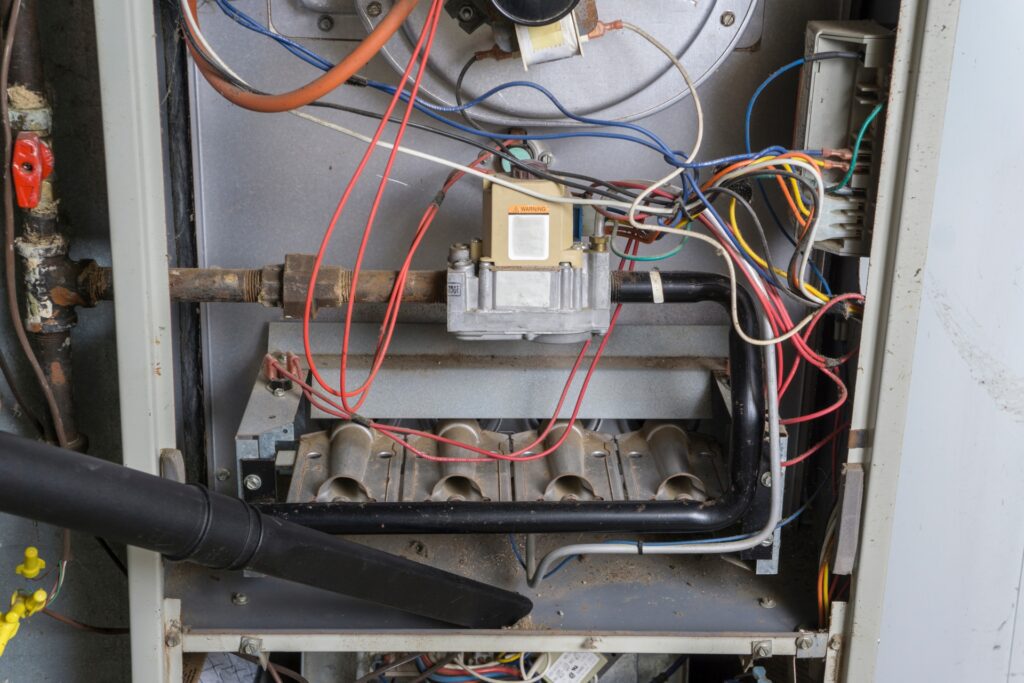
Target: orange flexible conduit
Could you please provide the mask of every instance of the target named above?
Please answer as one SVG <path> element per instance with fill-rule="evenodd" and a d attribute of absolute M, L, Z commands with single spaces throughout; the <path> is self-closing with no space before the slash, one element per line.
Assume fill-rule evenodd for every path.
<path fill-rule="evenodd" d="M 319 99 L 343 84 L 367 63 L 397 31 L 416 6 L 419 0 L 397 0 L 393 8 L 376 27 L 355 49 L 339 63 L 321 76 L 306 85 L 287 93 L 264 95 L 241 90 L 223 79 L 215 71 L 189 43 L 189 49 L 198 68 L 205 78 L 218 93 L 236 105 L 253 111 L 269 113 L 286 112 L 299 108 Z M 198 15 L 195 0 L 188 0 L 189 5 L 198 25 Z"/>

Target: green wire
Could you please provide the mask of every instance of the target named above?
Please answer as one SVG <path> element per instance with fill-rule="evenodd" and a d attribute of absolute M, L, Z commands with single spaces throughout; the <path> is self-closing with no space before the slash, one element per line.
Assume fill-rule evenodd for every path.
<path fill-rule="evenodd" d="M 868 128 L 878 115 L 883 108 L 883 104 L 878 103 L 869 114 L 862 125 L 856 137 L 849 169 L 839 183 L 828 190 L 831 192 L 835 192 L 844 188 L 848 185 L 852 178 L 857 164 L 862 144 Z"/>
<path fill-rule="evenodd" d="M 612 253 L 617 257 L 631 261 L 642 262 L 654 262 L 668 259 L 678 254 L 685 245 L 689 238 L 683 235 L 681 242 L 675 247 L 667 252 L 660 254 L 643 256 L 626 254 L 618 249 L 615 245 L 614 239 L 618 234 L 612 236 L 610 243 Z"/>

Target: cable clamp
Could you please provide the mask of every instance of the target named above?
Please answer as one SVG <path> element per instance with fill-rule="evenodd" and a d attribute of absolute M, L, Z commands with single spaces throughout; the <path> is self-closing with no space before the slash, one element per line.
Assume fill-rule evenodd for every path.
<path fill-rule="evenodd" d="M 665 300 L 662 279 L 660 273 L 656 268 L 648 272 L 649 274 L 652 290 L 652 301 L 656 304 L 662 304 Z"/>

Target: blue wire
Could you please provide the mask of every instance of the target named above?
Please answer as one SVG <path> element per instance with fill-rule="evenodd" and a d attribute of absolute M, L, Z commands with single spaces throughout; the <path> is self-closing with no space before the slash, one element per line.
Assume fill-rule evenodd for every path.
<path fill-rule="evenodd" d="M 414 104 L 418 110 L 436 120 L 467 133 L 503 140 L 508 136 L 482 131 L 438 115 L 437 112 L 456 112 L 474 107 L 500 92 L 513 87 L 525 87 L 534 89 L 544 94 L 563 115 L 581 123 L 598 126 L 624 128 L 645 135 L 651 142 L 631 136 L 592 132 L 567 132 L 523 137 L 528 140 L 562 139 L 577 137 L 596 137 L 622 140 L 637 143 L 659 153 L 671 164 L 693 169 L 710 168 L 747 160 L 766 153 L 783 153 L 785 149 L 775 146 L 761 153 L 749 152 L 712 160 L 684 164 L 680 161 L 686 156 L 685 152 L 671 149 L 657 134 L 637 124 L 599 119 L 577 115 L 567 109 L 552 92 L 538 84 L 526 81 L 515 81 L 497 86 L 471 101 L 459 106 L 442 106 L 419 100 Z M 305 62 L 322 70 L 329 70 L 333 65 L 329 61 L 303 46 L 278 33 L 273 32 L 226 0 L 215 0 L 219 8 L 237 23 L 247 29 L 269 38 L 283 46 L 292 54 Z M 396 87 L 369 79 L 366 86 L 393 95 Z M 407 95 L 403 94 L 403 100 L 408 100 Z"/>
<path fill-rule="evenodd" d="M 215 0 L 219 8 L 228 16 L 243 27 L 269 38 L 279 43 L 295 56 L 309 64 L 325 71 L 330 69 L 333 65 L 325 59 L 308 49 L 284 36 L 269 30 L 243 11 L 234 6 L 227 0 Z"/>
<path fill-rule="evenodd" d="M 521 566 L 526 570 L 526 563 L 517 545 L 514 535 L 510 533 L 508 536 L 511 547 L 516 559 Z M 577 556 L 571 556 L 564 559 L 550 571 L 544 575 L 544 579 L 549 578 L 562 569 L 572 560 Z"/>
<path fill-rule="evenodd" d="M 644 542 L 643 546 L 665 546 L 688 545 L 712 542 L 729 542 L 743 540 L 753 537 L 757 533 L 749 533 L 720 538 L 657 542 Z M 793 513 L 779 522 L 775 529 L 779 530 L 790 524 L 802 515 L 810 506 L 822 491 L 827 483 L 831 480 L 831 476 L 824 478 L 812 495 Z M 636 541 L 609 540 L 604 543 L 620 545 L 637 545 Z"/>
<path fill-rule="evenodd" d="M 672 165 L 695 169 L 714 167 L 746 160 L 760 156 L 751 151 L 750 138 L 750 124 L 753 107 L 757 99 L 767 86 L 780 75 L 803 64 L 805 60 L 801 59 L 790 63 L 775 72 L 759 86 L 748 104 L 745 123 L 746 154 L 734 155 L 725 158 L 693 163 L 684 163 L 685 152 L 671 149 L 659 136 L 643 127 L 632 123 L 605 120 L 576 115 L 565 107 L 552 92 L 540 85 L 529 81 L 514 81 L 497 86 L 461 106 L 443 106 L 417 100 L 413 107 L 429 117 L 463 132 L 501 141 L 508 136 L 473 128 L 439 115 L 437 112 L 452 112 L 465 111 L 482 103 L 491 97 L 509 88 L 520 87 L 532 88 L 545 95 L 564 116 L 587 125 L 628 129 L 646 136 L 650 141 L 628 135 L 595 131 L 580 131 L 521 136 L 525 140 L 548 140 L 587 137 L 622 140 L 639 144 L 659 153 Z M 312 51 L 280 34 L 271 31 L 226 0 L 215 0 L 216 4 L 226 15 L 245 28 L 271 39 L 283 46 L 292 54 L 307 63 L 322 70 L 330 70 L 332 64 Z M 369 79 L 366 84 L 371 88 L 394 95 L 396 87 Z M 809 263 L 827 296 L 833 293 L 815 263 Z M 769 201 L 762 182 L 757 182 L 774 221 L 782 228 L 782 223 Z M 791 243 L 796 244 L 783 228 L 782 233 Z M 754 264 L 761 274 L 771 281 L 763 269 Z M 408 94 L 403 92 L 402 99 L 408 102 Z M 768 151 L 783 150 L 779 147 L 771 147 Z M 733 240 L 739 250 L 739 245 Z"/>
<path fill-rule="evenodd" d="M 661 139 L 649 131 L 644 132 L 652 141 L 625 134 L 594 131 L 565 131 L 567 132 L 524 135 L 517 135 L 515 139 L 528 140 L 546 140 L 567 139 L 584 137 L 622 140 L 639 144 L 656 152 L 672 165 L 684 165 L 680 158 L 684 156 L 682 152 L 670 150 Z M 413 106 L 422 113 L 444 124 L 470 134 L 494 140 L 505 140 L 510 136 L 506 133 L 496 133 L 467 126 L 442 116 L 437 111 L 439 106 L 416 100 Z M 367 81 L 368 87 L 393 95 L 398 90 L 394 86 L 374 81 Z M 591 119 L 591 121 L 602 121 L 601 125 L 632 128 L 632 124 Z M 499 91 L 506 86 L 521 85 L 528 82 L 516 82 L 495 87 L 494 91 Z M 404 101 L 408 101 L 408 95 L 403 92 L 399 97 Z M 535 86 L 550 97 L 554 97 L 540 86 Z M 562 108 L 561 103 L 556 100 L 552 100 L 556 107 Z M 572 116 L 577 120 L 584 118 Z"/>
<path fill-rule="evenodd" d="M 665 155 L 672 156 L 674 153 L 664 141 L 654 133 L 643 127 L 633 123 L 607 120 L 577 115 L 565 107 L 550 90 L 539 84 L 528 81 L 512 81 L 495 86 L 481 95 L 461 105 L 455 106 L 444 106 L 423 102 L 424 106 L 436 111 L 451 113 L 465 111 L 485 102 L 495 95 L 509 89 L 516 88 L 527 88 L 535 90 L 544 95 L 559 111 L 563 116 L 584 124 L 605 127 L 621 128 L 633 131 L 647 137 L 656 144 Z M 391 85 L 369 80 L 367 85 L 393 94 L 395 90 Z M 407 94 L 403 92 L 402 99 L 407 99 Z"/>
<path fill-rule="evenodd" d="M 547 140 L 588 137 L 623 140 L 640 144 L 661 154 L 671 164 L 675 165 L 685 156 L 684 152 L 671 150 L 656 134 L 635 124 L 580 117 L 567 110 L 550 91 L 537 84 L 523 81 L 499 85 L 472 102 L 465 104 L 462 108 L 469 108 L 510 87 L 531 87 L 545 94 L 564 115 L 584 123 L 630 129 L 647 136 L 651 141 L 627 135 L 599 132 L 569 132 L 524 136 L 523 140 Z M 215 0 L 219 8 L 228 16 L 245 28 L 271 39 L 283 46 L 292 54 L 305 62 L 322 70 L 329 70 L 333 65 L 322 57 L 286 37 L 269 30 L 247 14 L 230 4 L 229 0 Z M 417 110 L 440 122 L 467 133 L 496 140 L 506 139 L 507 135 L 491 133 L 467 126 L 439 115 L 436 111 L 460 111 L 459 107 L 443 107 L 418 100 L 413 104 Z M 367 86 L 394 95 L 396 87 L 368 79 Z M 408 100 L 408 94 L 402 93 L 403 102 Z"/>
<path fill-rule="evenodd" d="M 751 138 L 751 125 L 753 109 L 758 99 L 765 89 L 775 80 L 782 75 L 792 70 L 803 66 L 807 61 L 803 58 L 799 58 L 781 67 L 769 75 L 755 90 L 749 101 L 745 111 L 744 132 L 745 149 L 749 155 L 752 149 Z M 771 203 L 762 180 L 757 180 L 759 190 L 772 218 L 786 239 L 796 248 L 797 243 L 789 234 L 780 218 Z M 832 291 L 823 274 L 813 261 L 809 261 L 809 265 L 819 281 L 823 291 L 828 296 L 832 296 Z"/>
<path fill-rule="evenodd" d="M 643 546 L 660 547 L 701 544 L 708 543 L 741 541 L 755 536 L 756 532 L 709 539 L 695 539 L 675 541 L 643 542 Z M 824 489 L 831 477 L 829 476 L 822 481 L 812 495 L 793 513 L 779 522 L 775 529 L 780 530 L 793 522 L 805 512 Z M 563 560 L 542 578 L 547 579 L 564 567 L 568 562 L 579 557 L 579 555 L 572 555 Z M 517 560 L 525 570 L 526 564 L 516 544 L 513 534 L 509 534 L 510 543 Z M 617 540 L 607 540 L 602 543 L 613 545 L 627 545 L 636 546 L 639 541 Z"/>
<path fill-rule="evenodd" d="M 471 683 L 480 679 L 470 676 L 452 676 L 439 674 L 435 673 L 430 676 L 429 680 L 438 683 Z M 422 662 L 420 658 L 416 658 L 415 663 L 416 667 L 422 674 L 427 668 Z M 508 677 L 512 674 L 500 673 L 488 674 L 489 677 L 496 678 L 503 678 Z"/>
<path fill-rule="evenodd" d="M 805 64 L 805 58 L 799 58 L 789 63 L 778 69 L 767 77 L 755 90 L 746 108 L 744 133 L 745 135 L 745 147 L 748 154 L 752 151 L 750 130 L 751 126 L 752 113 L 756 102 L 765 89 L 775 80 L 780 76 L 793 69 L 800 67 Z"/>
<path fill-rule="evenodd" d="M 723 231 L 737 251 L 758 273 L 770 286 L 775 286 L 774 279 L 758 264 L 753 259 L 742 247 L 737 238 L 730 230 Z M 722 225 L 726 225 L 725 221 L 713 206 L 707 197 L 701 191 L 698 184 L 687 174 L 685 177 L 695 195 L 705 206 L 707 211 Z"/>

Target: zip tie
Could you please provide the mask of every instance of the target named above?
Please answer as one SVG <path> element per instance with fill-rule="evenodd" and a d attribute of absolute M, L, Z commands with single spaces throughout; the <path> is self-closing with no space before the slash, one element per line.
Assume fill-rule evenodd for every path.
<path fill-rule="evenodd" d="M 664 290 L 660 273 L 656 268 L 648 272 L 649 274 L 652 290 L 652 295 L 653 303 L 658 304 L 664 303 Z"/>

